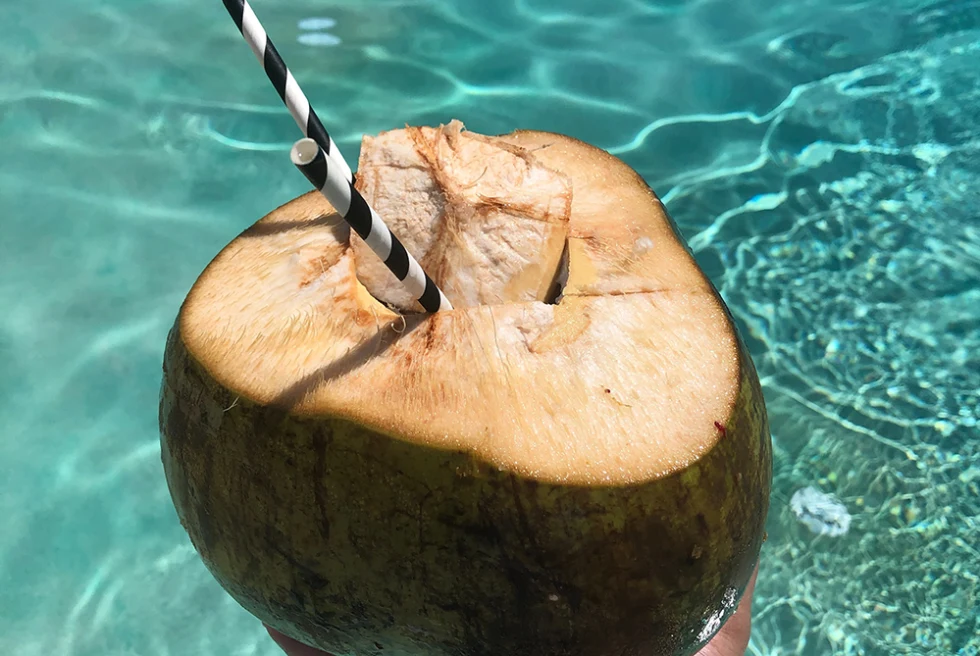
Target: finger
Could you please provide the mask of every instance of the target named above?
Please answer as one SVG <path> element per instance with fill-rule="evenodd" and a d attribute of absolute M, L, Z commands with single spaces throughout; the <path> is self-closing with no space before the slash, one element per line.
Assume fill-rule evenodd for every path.
<path fill-rule="evenodd" d="M 266 625 L 266 630 L 279 647 L 289 656 L 331 656 L 327 653 L 306 645 L 275 630 Z"/>
<path fill-rule="evenodd" d="M 757 564 L 743 594 L 739 604 L 735 612 L 705 647 L 696 656 L 742 656 L 747 650 L 751 632 L 751 607 L 759 568 Z"/>
<path fill-rule="evenodd" d="M 744 650 L 747 646 L 751 630 L 751 610 L 755 586 L 759 569 L 759 565 L 757 564 L 735 612 L 722 630 L 728 629 L 733 637 L 738 635 L 739 643 L 744 639 L 744 644 L 741 648 Z"/>

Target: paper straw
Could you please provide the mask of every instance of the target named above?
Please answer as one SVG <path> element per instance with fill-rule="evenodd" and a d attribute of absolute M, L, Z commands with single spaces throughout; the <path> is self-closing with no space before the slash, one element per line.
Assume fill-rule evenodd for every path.
<path fill-rule="evenodd" d="M 395 276 L 427 312 L 453 309 L 449 301 L 397 238 L 353 186 L 324 154 L 323 149 L 312 138 L 298 140 L 292 147 L 291 160 L 307 178 L 315 188 L 319 190 Z"/>
<path fill-rule="evenodd" d="M 264 69 L 268 77 L 304 135 L 315 140 L 340 170 L 348 181 L 354 180 L 351 169 L 319 119 L 306 96 L 285 64 L 267 33 L 246 0 L 223 0 L 225 6 L 243 36 Z"/>

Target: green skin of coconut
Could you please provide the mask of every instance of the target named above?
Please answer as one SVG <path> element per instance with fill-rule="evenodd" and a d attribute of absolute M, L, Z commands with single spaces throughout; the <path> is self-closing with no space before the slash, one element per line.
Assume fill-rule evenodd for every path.
<path fill-rule="evenodd" d="M 166 347 L 160 414 L 163 466 L 179 518 L 212 575 L 243 607 L 268 625 L 303 642 L 338 655 L 537 656 L 691 655 L 707 643 L 706 623 L 718 627 L 733 612 L 757 561 L 763 538 L 771 480 L 771 445 L 762 392 L 751 360 L 740 341 L 741 381 L 735 408 L 715 446 L 685 470 L 640 484 L 604 487 L 542 483 L 478 462 L 472 455 L 412 444 L 336 418 L 299 416 L 281 408 L 255 404 L 217 383 L 184 344 L 178 319 Z"/>

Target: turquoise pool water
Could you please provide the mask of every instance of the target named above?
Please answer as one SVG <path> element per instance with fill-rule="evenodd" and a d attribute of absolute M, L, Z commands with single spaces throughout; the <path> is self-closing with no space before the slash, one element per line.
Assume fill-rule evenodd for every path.
<path fill-rule="evenodd" d="M 763 378 L 775 445 L 775 479 L 750 654 L 977 654 L 980 649 L 980 222 L 980 2 L 972 1 L 704 0 L 255 1 L 257 12 L 350 161 L 355 161 L 360 135 L 408 124 L 437 124 L 458 117 L 476 132 L 497 133 L 520 127 L 565 132 L 610 150 L 638 169 L 660 194 L 739 320 Z M 308 187 L 288 161 L 287 148 L 299 134 L 218 0 L 4 2 L 0 8 L 0 480 L 0 653 L 6 656 L 269 655 L 277 653 L 260 626 L 216 586 L 193 552 L 173 512 L 160 465 L 156 417 L 163 340 L 185 293 L 212 256 L 245 226 Z M 817 535 L 794 513 L 793 495 L 807 486 L 836 496 L 852 519 L 844 535 Z"/>

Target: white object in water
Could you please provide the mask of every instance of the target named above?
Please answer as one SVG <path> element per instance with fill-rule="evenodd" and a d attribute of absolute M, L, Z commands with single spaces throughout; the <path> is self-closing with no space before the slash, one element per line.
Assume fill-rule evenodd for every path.
<path fill-rule="evenodd" d="M 302 32 L 297 38 L 298 42 L 304 45 L 311 46 L 333 46 L 338 45 L 342 42 L 340 38 L 326 31 L 331 28 L 336 26 L 337 22 L 333 18 L 325 17 L 312 17 L 303 19 L 298 22 L 298 28 Z"/>
<path fill-rule="evenodd" d="M 298 42 L 304 45 L 321 47 L 338 45 L 342 42 L 340 38 L 332 34 L 325 32 L 306 32 L 297 37 Z"/>
<path fill-rule="evenodd" d="M 298 23 L 298 29 L 305 31 L 312 31 L 328 29 L 336 26 L 337 23 L 335 19 L 327 17 L 311 17 L 300 20 Z"/>
<path fill-rule="evenodd" d="M 851 516 L 845 506 L 835 496 L 823 492 L 813 487 L 807 487 L 797 491 L 790 500 L 790 508 L 799 521 L 809 528 L 813 533 L 835 537 L 843 535 L 848 532 L 851 520 Z"/>

